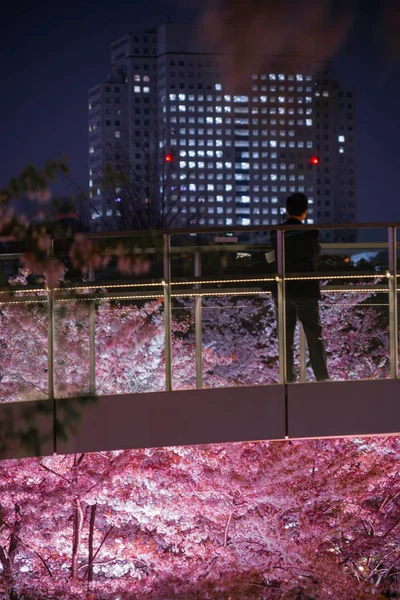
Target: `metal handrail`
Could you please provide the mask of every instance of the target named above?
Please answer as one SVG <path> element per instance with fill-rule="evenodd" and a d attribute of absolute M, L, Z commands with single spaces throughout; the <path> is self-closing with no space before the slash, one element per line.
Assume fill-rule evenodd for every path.
<path fill-rule="evenodd" d="M 222 226 L 220 227 L 211 227 L 207 226 L 192 228 L 173 228 L 166 230 L 163 229 L 124 231 L 90 232 L 80 233 L 83 238 L 91 238 L 95 239 L 137 237 L 149 235 L 162 236 L 205 234 L 210 235 L 217 233 L 231 234 L 233 233 L 248 234 L 252 232 L 283 231 L 295 230 L 299 225 L 289 225 L 279 224 L 277 225 L 243 226 L 236 225 L 231 227 Z M 313 230 L 317 229 L 322 231 L 335 230 L 383 229 L 396 228 L 400 227 L 400 222 L 369 222 L 365 223 L 336 223 L 324 224 L 320 223 L 312 224 L 305 224 L 301 227 L 306 230 Z M 0 236 L 0 243 L 15 241 L 19 241 L 11 236 Z M 69 239 L 69 236 L 56 238 L 59 239 Z"/>

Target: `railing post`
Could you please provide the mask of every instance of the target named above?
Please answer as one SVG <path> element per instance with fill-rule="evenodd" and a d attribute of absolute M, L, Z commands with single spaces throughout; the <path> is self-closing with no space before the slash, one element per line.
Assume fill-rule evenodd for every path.
<path fill-rule="evenodd" d="M 390 370 L 391 378 L 398 379 L 398 308 L 397 285 L 397 244 L 396 227 L 389 227 L 388 232 L 389 267 L 388 279 L 389 295 L 389 322 L 390 344 Z"/>
<path fill-rule="evenodd" d="M 165 343 L 165 387 L 166 391 L 172 391 L 172 339 L 171 316 L 171 273 L 170 250 L 170 234 L 164 234 L 163 239 L 163 267 L 164 279 L 163 283 L 164 287 L 164 321 Z"/>
<path fill-rule="evenodd" d="M 202 296 L 195 296 L 195 345 L 196 367 L 196 389 L 202 389 Z M 194 263 L 194 274 L 195 278 L 201 276 L 201 251 L 199 250 L 195 252 Z M 195 288 L 200 290 L 200 285 L 196 283 Z"/>
<path fill-rule="evenodd" d="M 278 321 L 277 325 L 278 329 L 279 359 L 279 377 L 281 385 L 286 383 L 286 309 L 285 286 L 285 259 L 284 236 L 284 230 L 277 230 L 277 277 L 278 299 Z"/>
<path fill-rule="evenodd" d="M 300 382 L 304 383 L 307 379 L 307 373 L 306 368 L 307 364 L 306 357 L 306 339 L 304 329 L 302 324 L 300 322 Z"/>
<path fill-rule="evenodd" d="M 47 283 L 48 305 L 48 397 L 52 404 L 53 424 L 53 450 L 55 454 L 57 451 L 56 424 L 56 406 L 55 397 L 54 374 L 54 287 L 53 282 Z M 50 248 L 50 256 L 54 256 L 54 240 L 52 238 Z"/>
<path fill-rule="evenodd" d="M 95 395 L 96 391 L 96 358 L 95 335 L 95 317 L 96 313 L 95 300 L 91 300 L 89 307 L 89 390 L 91 395 Z M 95 280 L 94 269 L 90 267 L 88 281 L 94 282 Z"/>

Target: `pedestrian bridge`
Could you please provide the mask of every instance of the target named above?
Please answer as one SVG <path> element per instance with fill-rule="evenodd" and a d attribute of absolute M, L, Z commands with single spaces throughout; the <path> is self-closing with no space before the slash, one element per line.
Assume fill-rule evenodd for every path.
<path fill-rule="evenodd" d="M 138 240 L 134 233 L 86 236 L 112 261 L 98 270 L 92 269 L 85 281 L 71 273 L 64 282 L 50 287 L 38 279 L 24 280 L 24 275 L 17 276 L 20 254 L 10 245 L 1 256 L 4 272 L 12 283 L 1 287 L 0 306 L 1 315 L 0 350 L 2 356 L 0 420 L 2 458 L 120 449 L 246 441 L 400 434 L 400 383 L 398 377 L 398 322 L 397 223 L 359 226 L 365 237 L 379 230 L 385 233 L 384 241 L 355 242 L 350 234 L 345 242 L 323 242 L 317 273 L 285 273 L 285 237 L 293 227 L 258 228 L 250 235 L 246 228 L 236 231 L 214 230 L 160 233 Z M 316 383 L 308 366 L 304 332 L 298 331 L 298 384 L 285 382 L 285 282 L 312 277 L 320 279 L 323 292 L 321 311 L 327 345 L 331 381 Z M 116 271 L 116 242 L 125 259 L 133 256 L 132 272 L 123 276 Z M 280 319 L 272 331 L 271 284 L 277 285 Z M 335 231 L 321 226 L 326 239 L 344 237 L 351 232 L 345 227 L 336 226 Z M 270 232 L 278 229 L 278 255 L 271 259 Z M 133 371 L 126 382 L 127 364 Z M 134 306 L 136 320 L 129 321 Z M 145 381 L 142 366 L 148 366 Z M 259 312 L 263 318 L 253 324 Z M 56 239 L 53 252 L 58 257 Z"/>

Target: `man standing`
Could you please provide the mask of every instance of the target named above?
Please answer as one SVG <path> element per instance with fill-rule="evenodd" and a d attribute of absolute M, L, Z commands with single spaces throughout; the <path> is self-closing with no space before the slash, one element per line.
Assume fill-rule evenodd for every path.
<path fill-rule="evenodd" d="M 286 379 L 289 384 L 296 381 L 293 352 L 294 335 L 297 319 L 302 323 L 307 341 L 312 369 L 318 381 L 329 380 L 327 368 L 325 344 L 322 335 L 322 328 L 319 311 L 319 301 L 321 297 L 318 280 L 300 280 L 298 281 L 286 281 L 285 287 L 286 293 Z M 305 230 L 301 231 L 302 223 L 306 218 L 308 209 L 308 200 L 305 194 L 296 193 L 287 198 L 286 206 L 287 218 L 283 225 L 298 225 L 300 230 L 292 230 L 285 232 L 284 238 L 285 256 L 285 275 L 293 277 L 316 273 L 316 258 L 320 252 L 319 235 L 318 230 Z M 277 247 L 277 235 L 275 231 L 270 235 L 276 257 Z M 275 288 L 273 295 L 277 314 L 277 292 Z"/>

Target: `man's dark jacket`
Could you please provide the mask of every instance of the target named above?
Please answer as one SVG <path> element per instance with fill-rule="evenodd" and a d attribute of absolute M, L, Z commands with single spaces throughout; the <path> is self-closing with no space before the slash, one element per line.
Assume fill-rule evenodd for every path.
<path fill-rule="evenodd" d="M 302 225 L 301 221 L 295 218 L 288 218 L 282 225 L 297 225 L 300 231 L 294 230 L 286 231 L 284 235 L 285 243 L 285 276 L 289 277 L 315 274 L 317 257 L 320 253 L 319 234 L 319 230 L 302 230 Z M 285 287 L 286 291 L 286 297 L 290 298 L 307 299 L 315 299 L 319 300 L 321 297 L 319 284 L 319 280 L 310 280 L 306 281 L 286 281 Z M 277 260 L 277 235 L 275 231 L 271 233 L 271 242 L 275 252 L 276 262 Z M 273 296 L 276 298 L 277 294 L 277 287 L 275 284 L 272 291 Z"/>

